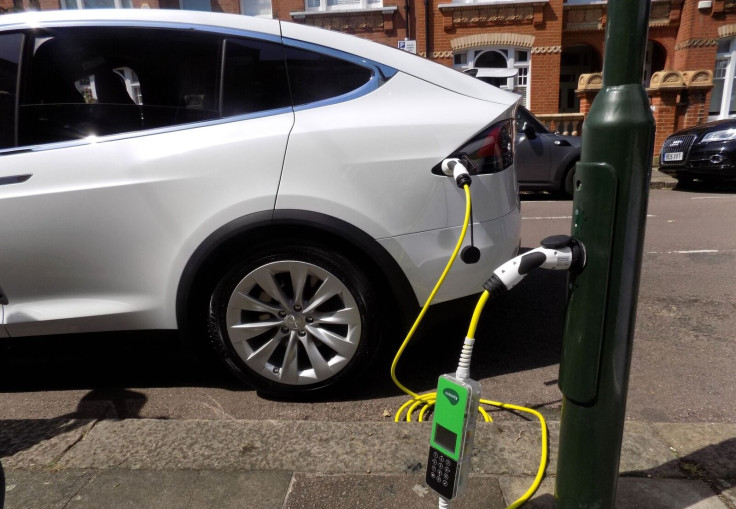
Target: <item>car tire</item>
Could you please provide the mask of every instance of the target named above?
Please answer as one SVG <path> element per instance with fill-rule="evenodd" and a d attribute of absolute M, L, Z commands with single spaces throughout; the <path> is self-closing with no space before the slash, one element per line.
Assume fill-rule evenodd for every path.
<path fill-rule="evenodd" d="M 343 254 L 316 244 L 301 241 L 290 243 L 266 243 L 253 250 L 246 259 L 234 264 L 221 278 L 213 291 L 210 302 L 209 333 L 210 341 L 226 365 L 236 377 L 268 395 L 291 398 L 336 390 L 359 375 L 376 354 L 382 334 L 380 300 L 373 280 Z"/>
<path fill-rule="evenodd" d="M 568 169 L 565 174 L 563 180 L 562 189 L 561 189 L 566 196 L 572 198 L 573 196 L 575 184 L 575 175 L 576 163 L 573 163 Z"/>

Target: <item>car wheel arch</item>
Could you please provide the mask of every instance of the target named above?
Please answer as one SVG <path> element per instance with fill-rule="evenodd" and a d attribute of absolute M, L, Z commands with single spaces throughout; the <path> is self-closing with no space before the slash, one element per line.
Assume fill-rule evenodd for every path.
<path fill-rule="evenodd" d="M 187 331 L 200 325 L 198 319 L 192 319 L 192 313 L 206 309 L 206 300 L 221 268 L 235 260 L 237 247 L 281 237 L 285 239 L 311 239 L 338 250 L 345 256 L 371 273 L 381 277 L 381 287 L 391 294 L 386 297 L 393 300 L 399 310 L 415 310 L 419 305 L 410 283 L 394 258 L 372 237 L 355 226 L 337 218 L 316 212 L 299 210 L 277 210 L 259 212 L 236 219 L 224 225 L 207 237 L 191 255 L 181 276 L 177 291 L 176 306 L 177 323 L 180 330 Z M 408 316 L 399 316 L 399 323 L 403 326 Z"/>

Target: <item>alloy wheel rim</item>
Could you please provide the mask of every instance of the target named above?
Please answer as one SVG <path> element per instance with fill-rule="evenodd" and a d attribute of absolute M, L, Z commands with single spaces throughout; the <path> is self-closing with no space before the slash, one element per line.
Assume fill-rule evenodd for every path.
<path fill-rule="evenodd" d="M 265 264 L 248 273 L 235 287 L 229 299 L 225 320 L 230 341 L 236 353 L 251 370 L 270 380 L 289 385 L 306 385 L 321 382 L 338 374 L 356 354 L 361 335 L 361 316 L 355 300 L 348 288 L 340 279 L 326 269 L 310 263 L 294 260 L 286 260 Z"/>

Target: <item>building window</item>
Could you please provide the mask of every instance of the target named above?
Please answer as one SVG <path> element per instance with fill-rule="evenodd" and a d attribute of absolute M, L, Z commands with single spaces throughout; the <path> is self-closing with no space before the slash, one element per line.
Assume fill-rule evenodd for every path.
<path fill-rule="evenodd" d="M 64 9 L 85 9 L 108 8 L 132 8 L 131 0 L 61 0 L 61 7 Z"/>
<path fill-rule="evenodd" d="M 502 89 L 511 91 L 522 95 L 522 104 L 528 107 L 529 103 L 528 87 L 530 78 L 530 65 L 529 50 L 525 48 L 505 47 L 487 47 L 479 49 L 475 48 L 454 53 L 454 68 L 461 71 L 478 70 L 471 73 L 476 77 Z"/>
<path fill-rule="evenodd" d="M 241 0 L 241 12 L 245 15 L 258 17 L 271 18 L 273 17 L 271 0 Z"/>
<path fill-rule="evenodd" d="M 383 0 L 306 0 L 305 3 L 307 11 L 321 11 L 344 10 L 353 10 L 377 8 L 383 7 Z"/>
<path fill-rule="evenodd" d="M 208 12 L 212 11 L 211 3 L 210 0 L 180 0 L 180 9 L 184 10 L 197 11 L 203 11 Z"/>
<path fill-rule="evenodd" d="M 710 113 L 710 118 L 725 118 L 736 115 L 736 87 L 734 87 L 734 80 L 736 73 L 736 38 L 719 40 L 713 78 L 714 86 L 711 94 Z"/>

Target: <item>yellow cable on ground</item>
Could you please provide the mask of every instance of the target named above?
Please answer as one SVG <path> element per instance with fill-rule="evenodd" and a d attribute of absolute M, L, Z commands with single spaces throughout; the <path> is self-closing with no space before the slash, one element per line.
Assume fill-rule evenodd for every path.
<path fill-rule="evenodd" d="M 444 270 L 408 333 L 396 354 L 391 366 L 391 377 L 397 387 L 410 396 L 415 399 L 422 399 L 418 394 L 410 390 L 400 383 L 396 377 L 395 370 L 399 360 L 421 321 L 452 266 L 459 252 L 465 237 L 470 220 L 471 212 L 471 196 L 468 184 L 463 186 L 466 199 L 466 208 L 464 221 L 459 240 Z M 398 422 L 398 413 L 395 421 Z M 403 411 L 404 406 L 400 407 Z"/>
<path fill-rule="evenodd" d="M 460 239 L 444 271 L 401 346 L 394 359 L 391 369 L 391 376 L 398 387 L 413 397 L 399 408 L 394 419 L 398 423 L 402 414 L 406 410 L 406 420 L 411 422 L 411 417 L 418 407 L 422 406 L 418 418 L 419 422 L 423 421 L 427 413 L 434 405 L 436 401 L 436 392 L 419 395 L 409 390 L 399 383 L 395 376 L 395 368 L 402 353 L 422 319 L 427 309 L 453 263 L 462 244 L 469 220 L 470 206 L 470 195 L 468 186 L 464 186 L 467 200 L 466 213 L 466 218 Z M 539 467 L 533 483 L 527 491 L 518 499 L 506 509 L 516 509 L 529 500 L 537 490 L 544 476 L 548 458 L 548 432 L 545 420 L 541 413 L 533 409 L 515 405 L 503 403 L 481 398 L 480 403 L 508 410 L 515 410 L 528 413 L 537 417 L 540 423 L 541 431 L 541 444 L 542 452 Z M 475 308 L 471 319 L 466 337 L 473 341 L 482 311 L 490 296 L 489 291 L 484 291 L 478 301 Z M 491 422 L 492 418 L 480 405 L 478 409 L 485 422 Z"/>
<path fill-rule="evenodd" d="M 480 403 L 494 406 L 505 409 L 521 411 L 535 415 L 540 422 L 541 430 L 541 446 L 542 452 L 540 462 L 536 476 L 533 483 L 527 491 L 518 499 L 506 509 L 515 509 L 519 507 L 531 498 L 539 487 L 544 476 L 548 458 L 548 432 L 545 420 L 541 413 L 533 409 L 510 404 L 507 404 L 494 401 L 481 399 Z"/>

